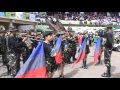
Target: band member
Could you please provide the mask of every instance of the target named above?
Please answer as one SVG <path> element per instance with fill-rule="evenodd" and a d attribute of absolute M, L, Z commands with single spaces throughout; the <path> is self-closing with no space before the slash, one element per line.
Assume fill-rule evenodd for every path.
<path fill-rule="evenodd" d="M 106 40 L 104 51 L 104 59 L 105 65 L 107 68 L 107 72 L 103 73 L 102 76 L 103 77 L 111 77 L 111 65 L 110 60 L 111 62 L 111 57 L 113 45 L 114 37 L 113 36 L 112 27 L 107 27 L 107 31 L 108 31 L 105 36 Z"/>
<path fill-rule="evenodd" d="M 45 33 L 44 34 L 44 40 L 45 50 L 44 48 L 45 52 L 46 64 L 47 68 L 48 78 L 52 78 L 55 70 L 56 70 L 56 66 L 55 57 L 53 57 L 52 58 L 51 53 L 53 46 L 51 48 L 51 41 L 53 40 L 53 36 L 51 32 L 47 32 Z"/>
<path fill-rule="evenodd" d="M 75 57 L 77 48 L 76 46 L 78 45 L 76 45 L 77 41 L 77 39 L 75 35 L 72 35 L 71 38 L 71 51 L 69 55 L 71 55 L 69 56 L 73 58 L 73 63 L 76 59 Z"/>

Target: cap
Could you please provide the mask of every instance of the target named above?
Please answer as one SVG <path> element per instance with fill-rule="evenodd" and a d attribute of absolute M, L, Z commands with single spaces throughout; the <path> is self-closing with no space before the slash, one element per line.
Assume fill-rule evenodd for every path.
<path fill-rule="evenodd" d="M 46 32 L 43 34 L 44 38 L 49 35 L 52 35 L 52 32 Z"/>
<path fill-rule="evenodd" d="M 112 29 L 114 27 L 111 25 L 107 25 L 107 29 Z"/>
<path fill-rule="evenodd" d="M 107 27 L 107 30 L 112 29 L 112 26 L 108 26 L 110 27 Z"/>

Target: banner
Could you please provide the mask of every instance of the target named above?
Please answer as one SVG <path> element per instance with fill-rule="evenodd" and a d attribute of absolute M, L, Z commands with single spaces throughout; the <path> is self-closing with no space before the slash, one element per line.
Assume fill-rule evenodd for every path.
<path fill-rule="evenodd" d="M 35 15 L 36 14 L 30 14 L 29 20 L 30 18 L 31 21 L 35 21 L 36 20 Z"/>
<path fill-rule="evenodd" d="M 5 16 L 5 13 L 4 12 L 0 12 L 0 16 Z"/>
<path fill-rule="evenodd" d="M 21 32 L 33 30 L 36 28 L 32 25 L 22 25 L 18 27 L 18 30 Z"/>
<path fill-rule="evenodd" d="M 59 21 L 63 24 L 78 24 L 79 26 L 80 22 L 81 21 L 76 21 L 68 20 L 61 20 Z"/>
<path fill-rule="evenodd" d="M 16 12 L 15 15 L 16 18 L 19 19 L 23 19 L 23 14 L 25 13 L 21 12 Z"/>

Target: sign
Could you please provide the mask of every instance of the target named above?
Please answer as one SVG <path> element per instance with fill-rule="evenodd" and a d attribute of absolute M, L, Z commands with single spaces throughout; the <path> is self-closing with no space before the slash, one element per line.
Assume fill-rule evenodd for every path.
<path fill-rule="evenodd" d="M 41 12 L 38 14 L 42 17 L 46 16 L 48 14 L 45 12 Z"/>
<path fill-rule="evenodd" d="M 118 14 L 120 17 L 120 12 Z"/>
<path fill-rule="evenodd" d="M 35 14 L 30 14 L 30 15 L 29 19 L 33 21 L 37 20 L 36 19 L 35 16 Z"/>
<path fill-rule="evenodd" d="M 16 12 L 15 17 L 18 19 L 23 19 L 23 12 Z"/>
<path fill-rule="evenodd" d="M 7 17 L 11 17 L 11 12 L 5 12 L 5 16 Z"/>
<path fill-rule="evenodd" d="M 76 21 L 68 20 L 69 21 L 65 20 L 61 20 L 59 21 L 63 24 L 80 24 L 80 21 Z"/>
<path fill-rule="evenodd" d="M 22 25 L 18 27 L 18 30 L 21 32 L 34 30 L 36 28 L 32 25 Z"/>
<path fill-rule="evenodd" d="M 5 13 L 4 12 L 0 12 L 0 16 L 5 16 Z"/>
<path fill-rule="evenodd" d="M 29 19 L 30 14 L 25 12 L 24 15 L 24 19 Z"/>
<path fill-rule="evenodd" d="M 107 16 L 111 16 L 109 12 L 107 12 Z"/>

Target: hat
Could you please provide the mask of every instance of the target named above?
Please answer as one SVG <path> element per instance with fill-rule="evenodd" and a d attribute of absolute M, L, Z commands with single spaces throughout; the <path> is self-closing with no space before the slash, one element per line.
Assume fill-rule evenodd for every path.
<path fill-rule="evenodd" d="M 107 30 L 112 29 L 112 26 L 108 26 L 107 29 Z"/>
<path fill-rule="evenodd" d="M 46 32 L 43 34 L 44 38 L 49 35 L 52 35 L 52 32 Z"/>

